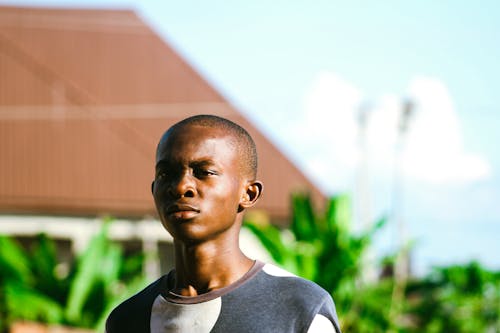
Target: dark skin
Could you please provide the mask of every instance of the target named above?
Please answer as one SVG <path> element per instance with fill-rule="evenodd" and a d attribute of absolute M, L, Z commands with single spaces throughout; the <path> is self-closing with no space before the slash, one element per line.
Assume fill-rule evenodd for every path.
<path fill-rule="evenodd" d="M 254 179 L 242 164 L 237 139 L 226 130 L 196 125 L 186 125 L 181 128 L 167 131 L 162 138 L 158 147 L 156 159 L 156 175 L 152 187 L 153 196 L 162 224 L 174 239 L 176 284 L 173 292 L 186 296 L 194 296 L 230 285 L 243 276 L 253 266 L 253 261 L 244 255 L 239 246 L 239 234 L 245 209 L 253 206 L 260 196 L 263 188 L 262 183 Z"/>

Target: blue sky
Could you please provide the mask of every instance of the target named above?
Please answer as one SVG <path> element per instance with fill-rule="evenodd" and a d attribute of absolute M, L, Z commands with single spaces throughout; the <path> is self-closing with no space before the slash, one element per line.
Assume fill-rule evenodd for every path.
<path fill-rule="evenodd" d="M 431 265 L 479 260 L 491 267 L 500 269 L 500 178 L 500 157 L 498 153 L 500 110 L 497 100 L 500 83 L 500 42 L 500 3 L 493 1 L 387 1 L 383 2 L 339 1 L 109 1 L 0 1 L 0 3 L 118 8 L 132 8 L 214 85 L 237 107 L 253 121 L 327 193 L 350 192 L 355 199 L 360 198 L 358 180 L 360 160 L 369 164 L 365 185 L 369 216 L 374 218 L 393 210 L 393 160 L 396 147 L 398 117 L 404 98 L 411 98 L 415 103 L 414 114 L 410 121 L 405 143 L 401 149 L 401 190 L 397 199 L 399 216 L 406 222 L 408 238 L 416 240 L 413 256 L 416 272 L 422 272 Z M 355 119 L 361 105 L 368 105 L 369 121 L 366 131 L 366 150 L 360 150 L 360 129 Z M 377 249 L 381 252 L 390 251 L 395 244 L 393 226 L 389 225 L 379 238 Z"/>

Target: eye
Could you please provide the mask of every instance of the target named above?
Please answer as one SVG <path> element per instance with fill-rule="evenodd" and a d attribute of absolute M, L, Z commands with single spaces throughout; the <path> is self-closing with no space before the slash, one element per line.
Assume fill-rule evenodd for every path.
<path fill-rule="evenodd" d="M 209 169 L 199 169 L 194 171 L 195 175 L 195 176 L 199 178 L 207 177 L 211 177 L 212 176 L 217 175 L 217 172 Z"/>
<path fill-rule="evenodd" d="M 156 180 L 161 180 L 165 178 L 166 178 L 167 174 L 165 171 L 160 171 L 158 172 L 157 172 L 156 176 Z"/>

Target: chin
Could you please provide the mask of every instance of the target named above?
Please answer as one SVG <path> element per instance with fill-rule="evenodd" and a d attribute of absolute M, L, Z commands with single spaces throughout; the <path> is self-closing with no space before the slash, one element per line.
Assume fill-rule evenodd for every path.
<path fill-rule="evenodd" d="M 199 229 L 189 223 L 191 221 L 185 221 L 174 226 L 170 224 L 167 226 L 163 224 L 165 228 L 170 234 L 174 239 L 176 241 L 190 243 L 198 243 L 206 240 L 210 238 L 205 231 Z"/>

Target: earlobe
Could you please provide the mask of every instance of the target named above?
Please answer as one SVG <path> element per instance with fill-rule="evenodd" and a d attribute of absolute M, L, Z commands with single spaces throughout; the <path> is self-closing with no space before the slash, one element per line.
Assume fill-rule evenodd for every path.
<path fill-rule="evenodd" d="M 246 191 L 240 203 L 240 206 L 241 210 L 251 207 L 257 202 L 261 195 L 263 190 L 263 186 L 262 182 L 258 181 L 254 181 L 250 183 L 246 186 Z"/>

